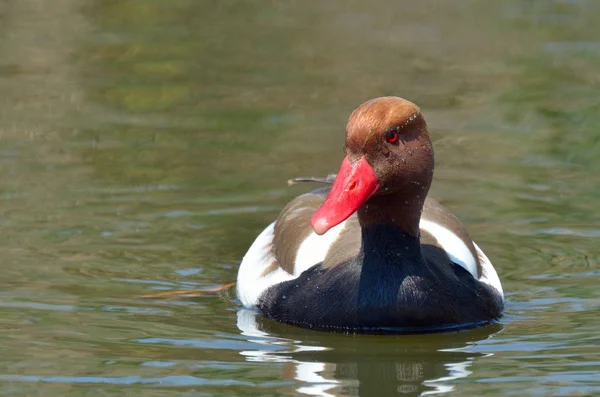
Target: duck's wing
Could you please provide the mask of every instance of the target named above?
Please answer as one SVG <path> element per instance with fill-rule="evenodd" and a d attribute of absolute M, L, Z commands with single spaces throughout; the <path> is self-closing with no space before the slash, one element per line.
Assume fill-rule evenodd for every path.
<path fill-rule="evenodd" d="M 322 205 L 330 188 L 328 186 L 295 198 L 283 209 L 276 221 L 267 227 L 256 239 L 244 257 L 240 266 L 237 287 L 238 297 L 246 307 L 255 307 L 263 292 L 273 285 L 296 278 L 304 271 L 318 264 L 329 269 L 356 256 L 360 248 L 360 228 L 355 214 L 323 235 L 318 235 L 313 231 L 310 220 L 315 211 Z M 301 178 L 303 182 L 307 178 Z"/>
<path fill-rule="evenodd" d="M 503 292 L 501 284 L 496 272 L 489 259 L 471 238 L 457 217 L 435 200 L 428 197 L 425 202 L 420 224 L 421 238 L 424 255 L 429 262 L 442 265 L 450 261 L 464 268 L 477 280 L 485 283 L 491 286 L 503 297 Z"/>

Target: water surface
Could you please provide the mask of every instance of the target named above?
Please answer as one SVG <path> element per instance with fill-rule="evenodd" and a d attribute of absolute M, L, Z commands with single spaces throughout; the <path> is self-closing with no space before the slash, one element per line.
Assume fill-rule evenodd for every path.
<path fill-rule="evenodd" d="M 600 194 L 599 4 L 593 1 L 418 2 L 358 1 L 300 2 L 190 1 L 148 1 L 0 0 L 0 262 L 3 270 L 0 280 L 0 394 L 14 396 L 344 395 L 600 395 L 600 291 L 598 198 Z M 286 187 L 287 178 L 335 172 L 342 158 L 343 125 L 351 110 L 369 97 L 400 94 L 420 105 L 427 117 L 435 145 L 437 169 L 432 194 L 457 213 L 497 267 L 507 296 L 506 315 L 499 324 L 468 331 L 433 335 L 369 336 L 318 333 L 274 323 L 241 309 L 231 290 L 190 299 L 147 299 L 145 295 L 180 289 L 212 289 L 234 280 L 244 250 L 287 202 L 309 186 Z"/>

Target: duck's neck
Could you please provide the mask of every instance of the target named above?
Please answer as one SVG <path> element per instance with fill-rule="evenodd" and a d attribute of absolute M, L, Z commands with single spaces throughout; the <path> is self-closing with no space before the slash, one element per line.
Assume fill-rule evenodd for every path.
<path fill-rule="evenodd" d="M 400 193 L 396 193 L 374 196 L 357 211 L 358 218 L 362 229 L 368 229 L 377 226 L 389 226 L 390 228 L 406 234 L 418 240 L 419 236 L 419 225 L 424 203 L 426 191 L 422 196 L 413 196 L 409 198 Z"/>
<path fill-rule="evenodd" d="M 358 212 L 358 217 L 362 232 L 361 250 L 364 256 L 364 264 L 368 267 L 380 268 L 381 265 L 395 264 L 403 268 L 407 265 L 422 263 L 422 258 L 419 229 L 420 217 L 422 212 L 424 201 L 419 198 L 409 200 L 397 193 L 372 197 Z"/>
<path fill-rule="evenodd" d="M 362 228 L 361 247 L 363 266 L 373 270 L 378 269 L 389 269 L 389 265 L 396 265 L 402 268 L 409 266 L 419 265 L 423 260 L 419 238 L 411 235 L 401 230 L 393 224 L 373 224 Z"/>

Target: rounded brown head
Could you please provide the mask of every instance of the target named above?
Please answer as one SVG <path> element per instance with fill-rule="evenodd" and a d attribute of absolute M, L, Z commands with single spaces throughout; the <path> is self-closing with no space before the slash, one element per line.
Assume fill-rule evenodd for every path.
<path fill-rule="evenodd" d="M 434 165 L 434 155 L 425 120 L 419 108 L 411 102 L 398 97 L 382 97 L 367 101 L 351 113 L 346 129 L 345 158 L 331 190 L 324 204 L 313 216 L 311 222 L 317 234 L 323 234 L 332 227 L 342 222 L 359 209 L 368 201 L 386 201 L 376 198 L 393 194 L 395 200 L 402 200 L 397 205 L 410 204 L 420 211 L 432 181 Z"/>

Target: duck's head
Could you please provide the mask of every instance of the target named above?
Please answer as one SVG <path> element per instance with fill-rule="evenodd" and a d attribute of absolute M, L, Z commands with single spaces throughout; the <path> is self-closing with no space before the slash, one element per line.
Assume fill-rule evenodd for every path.
<path fill-rule="evenodd" d="M 392 205 L 397 201 L 398 207 L 414 208 L 422 206 L 432 181 L 434 165 L 434 155 L 425 120 L 419 108 L 411 102 L 398 97 L 382 97 L 367 101 L 354 110 L 350 117 L 346 128 L 345 157 L 325 203 L 312 215 L 311 224 L 317 234 L 323 234 L 333 227 L 341 223 L 366 204 L 369 200 L 381 196 L 394 194 L 396 200 L 386 201 Z"/>

